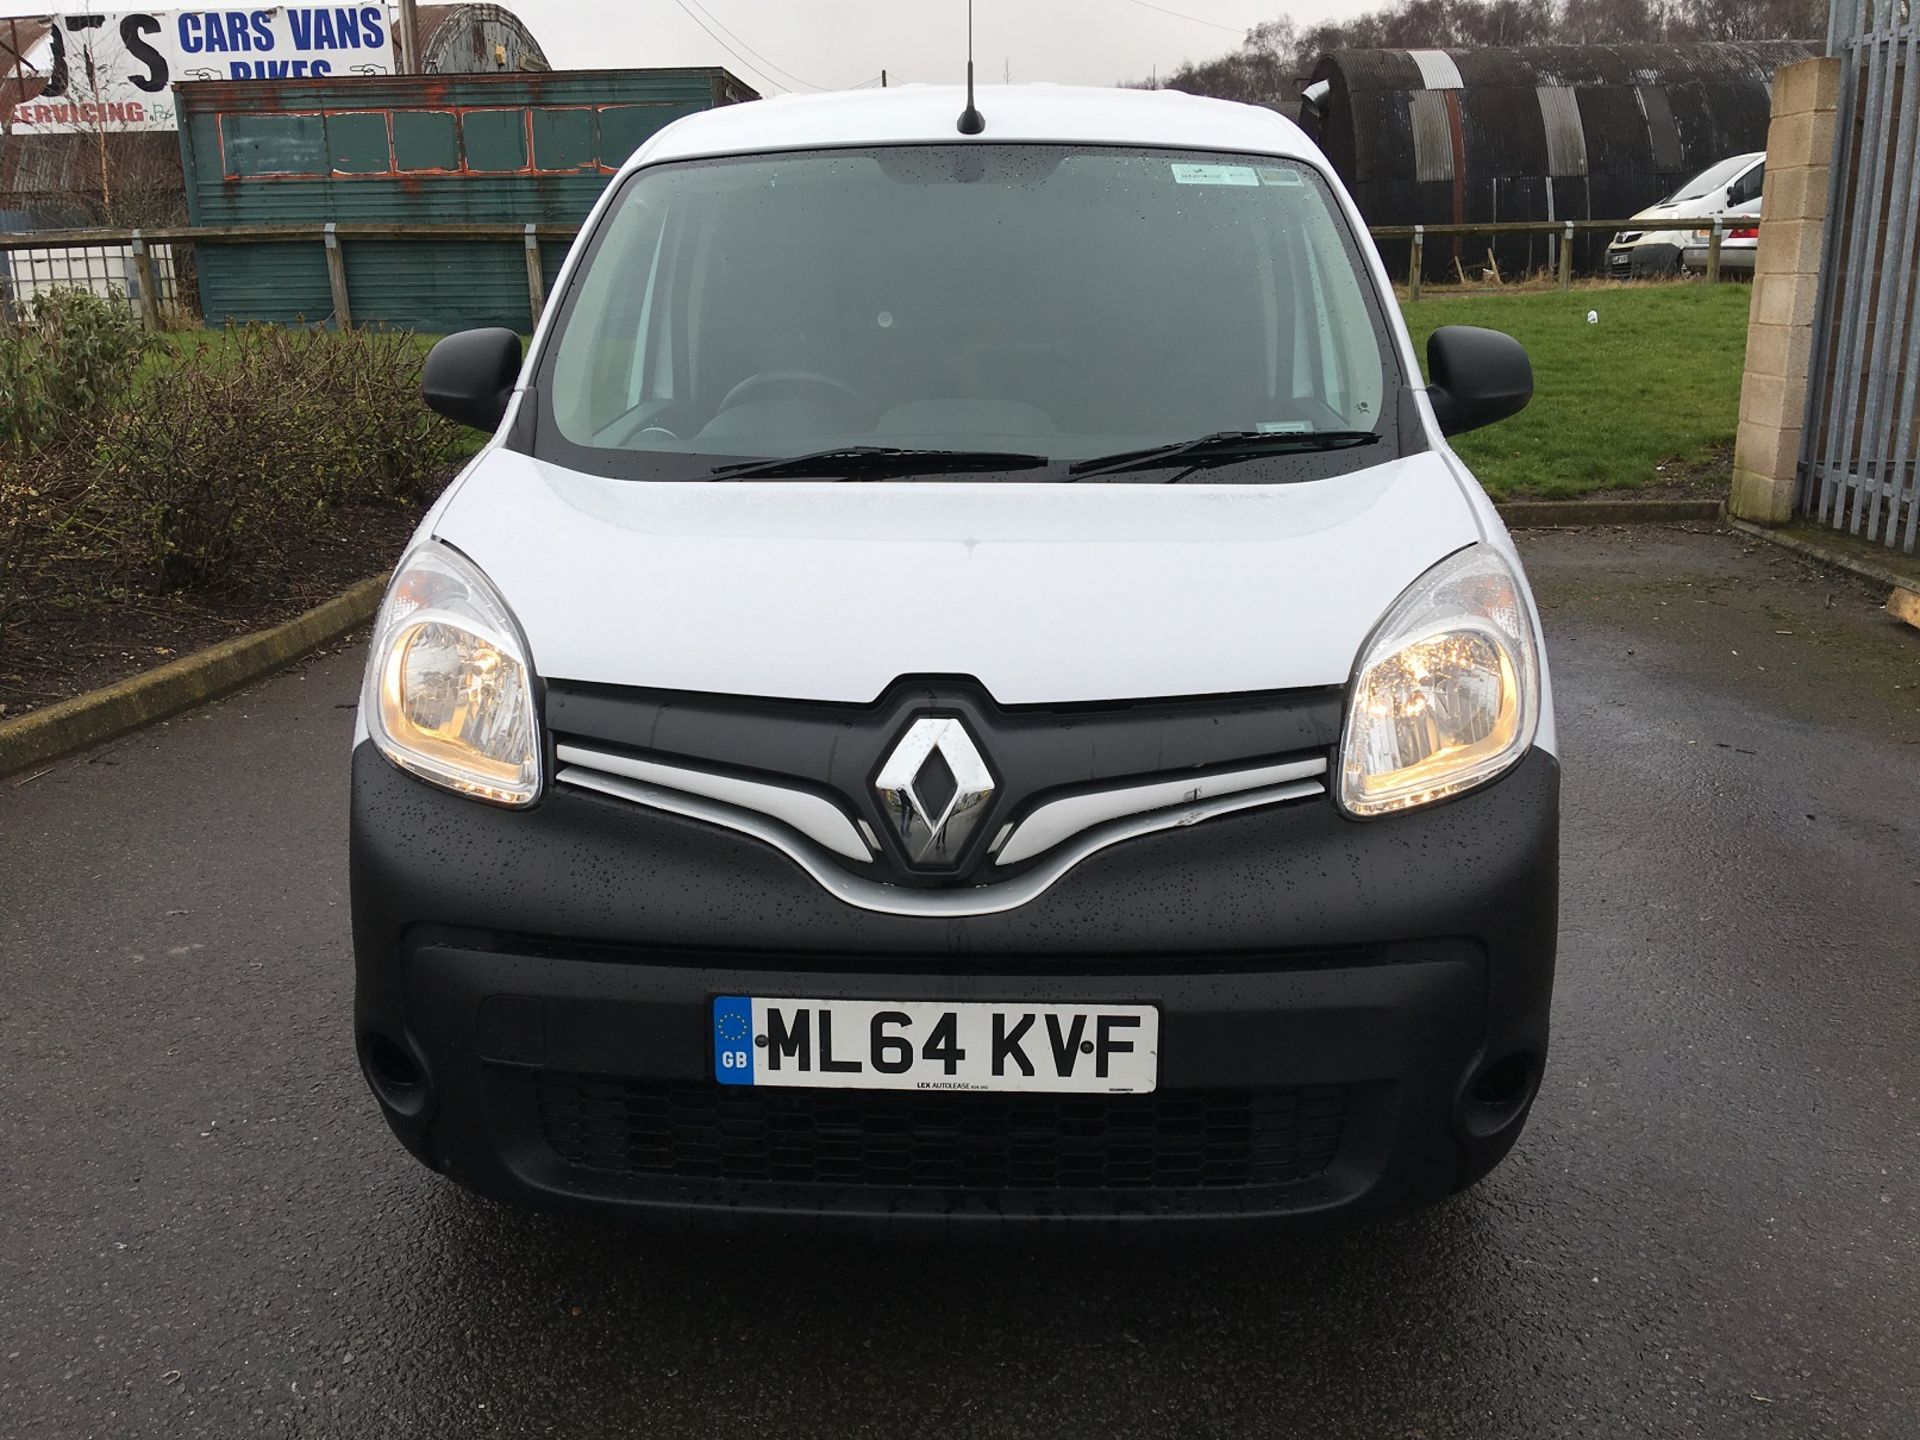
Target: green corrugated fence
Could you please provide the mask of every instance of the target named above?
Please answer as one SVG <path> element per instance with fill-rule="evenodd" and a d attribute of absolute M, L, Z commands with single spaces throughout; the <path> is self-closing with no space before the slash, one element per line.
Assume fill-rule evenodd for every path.
<path fill-rule="evenodd" d="M 189 83 L 176 88 L 190 222 L 196 227 L 283 225 L 355 227 L 449 225 L 578 225 L 618 167 L 653 133 L 684 114 L 758 97 L 722 68 Z M 526 252 L 479 238 L 383 239 L 364 234 L 352 246 L 350 263 L 332 268 L 322 246 L 266 240 L 198 247 L 200 311 L 207 320 L 321 321 L 333 315 L 343 268 L 348 306 L 354 319 L 435 332 L 489 323 L 528 329 L 532 310 Z M 565 248 L 556 243 L 538 251 L 546 282 L 551 282 Z"/>

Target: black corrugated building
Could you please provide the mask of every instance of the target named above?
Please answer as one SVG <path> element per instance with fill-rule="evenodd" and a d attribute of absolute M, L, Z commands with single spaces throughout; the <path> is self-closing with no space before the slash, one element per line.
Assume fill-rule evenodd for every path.
<path fill-rule="evenodd" d="M 1395 225 L 1625 217 L 1655 202 L 1719 158 L 1766 148 L 1771 80 L 1777 68 L 1819 53 L 1812 40 L 1467 50 L 1348 50 L 1323 56 L 1312 77 L 1328 87 L 1317 109 L 1308 106 L 1302 120 L 1346 182 L 1370 225 Z M 1550 264 L 1551 246 L 1545 237 L 1504 237 L 1493 250 L 1509 275 Z M 1427 271 L 1437 278 L 1451 272 L 1456 252 L 1472 263 L 1483 256 L 1486 242 L 1475 237 L 1461 244 L 1429 242 Z M 1589 235 L 1575 253 L 1581 268 L 1597 269 L 1605 235 Z M 1389 265 L 1405 270 L 1406 243 L 1381 246 Z"/>

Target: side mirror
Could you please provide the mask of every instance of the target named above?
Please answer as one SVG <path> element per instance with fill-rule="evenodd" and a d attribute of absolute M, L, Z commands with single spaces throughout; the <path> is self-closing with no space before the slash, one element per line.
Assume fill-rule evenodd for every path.
<path fill-rule="evenodd" d="M 464 425 L 491 432 L 501 423 L 521 368 L 522 352 L 520 337 L 508 328 L 482 328 L 447 335 L 435 344 L 425 360 L 421 393 L 426 404 L 438 413 Z"/>
<path fill-rule="evenodd" d="M 1534 388 L 1530 362 L 1522 345 L 1504 333 L 1478 327 L 1454 325 L 1435 330 L 1428 340 L 1429 397 L 1443 434 L 1451 436 L 1496 422 L 1519 412 L 1528 404 Z"/>

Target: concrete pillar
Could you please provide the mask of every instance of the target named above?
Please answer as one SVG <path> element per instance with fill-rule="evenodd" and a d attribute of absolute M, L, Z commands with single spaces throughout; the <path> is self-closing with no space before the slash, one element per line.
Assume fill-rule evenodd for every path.
<path fill-rule="evenodd" d="M 1806 409 L 1809 361 L 1819 285 L 1842 59 L 1826 56 L 1781 68 L 1774 81 L 1762 210 L 1729 510 L 1736 516 L 1768 525 L 1790 521 L 1798 486 L 1797 467 Z"/>

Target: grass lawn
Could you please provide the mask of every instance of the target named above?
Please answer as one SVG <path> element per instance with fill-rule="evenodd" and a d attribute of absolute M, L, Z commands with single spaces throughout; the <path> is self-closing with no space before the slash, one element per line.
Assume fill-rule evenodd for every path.
<path fill-rule="evenodd" d="M 1492 495 L 1557 497 L 1703 481 L 1701 474 L 1735 438 L 1751 290 L 1744 284 L 1609 285 L 1582 290 L 1425 297 L 1402 308 L 1420 354 L 1431 331 L 1445 324 L 1470 324 L 1505 331 L 1525 344 L 1533 364 L 1536 390 L 1530 407 L 1512 419 L 1457 438 L 1455 448 Z"/>
<path fill-rule="evenodd" d="M 1515 418 L 1457 438 L 1456 448 L 1495 497 L 1559 497 L 1656 487 L 1705 493 L 1725 487 L 1726 456 L 1735 435 L 1751 289 L 1741 284 L 1600 285 L 1563 294 L 1553 289 L 1429 296 L 1402 308 L 1421 354 L 1430 331 L 1444 324 L 1472 324 L 1505 331 L 1525 344 L 1534 366 L 1536 389 L 1531 405 Z M 231 343 L 220 330 L 168 335 L 170 354 L 150 356 L 147 367 L 165 366 L 200 344 L 219 352 Z M 420 336 L 415 341 L 423 354 L 436 337 Z"/>
<path fill-rule="evenodd" d="M 207 351 L 211 360 L 218 362 L 234 350 L 233 336 L 224 328 L 205 328 L 164 332 L 158 338 L 161 345 L 142 361 L 138 374 L 141 380 L 200 351 Z M 425 354 L 441 336 L 409 333 L 409 339 L 424 359 Z"/>

